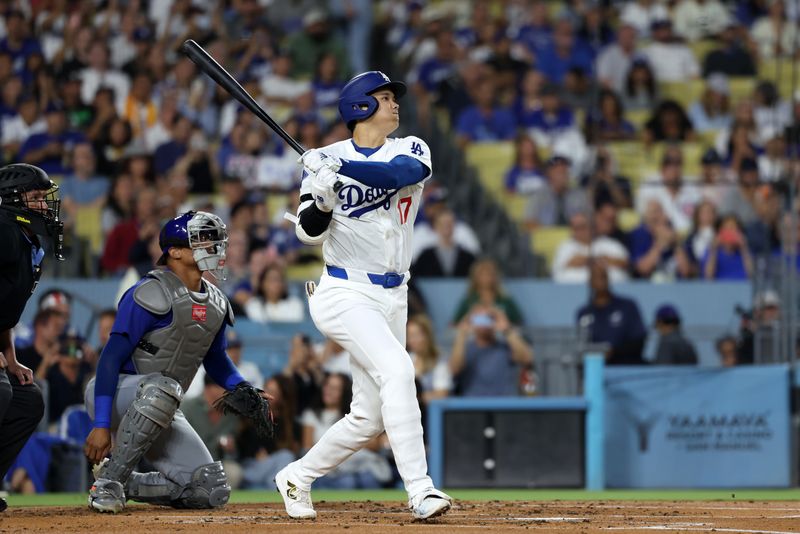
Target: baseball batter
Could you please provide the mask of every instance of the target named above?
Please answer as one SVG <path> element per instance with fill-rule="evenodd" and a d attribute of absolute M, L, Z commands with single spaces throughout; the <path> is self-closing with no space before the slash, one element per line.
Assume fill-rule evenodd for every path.
<path fill-rule="evenodd" d="M 179 408 L 182 397 L 201 364 L 216 383 L 237 395 L 244 392 L 262 398 L 240 375 L 225 351 L 225 328 L 234 322 L 229 301 L 219 289 L 203 280 L 203 272 L 220 273 L 224 264 L 227 235 L 225 226 L 217 216 L 203 212 L 189 212 L 166 222 L 158 239 L 163 253 L 158 263 L 168 268 L 153 270 L 122 296 L 112 332 L 99 360 L 96 378 L 87 385 L 85 401 L 95 426 L 86 440 L 85 453 L 92 463 L 102 463 L 89 496 L 89 507 L 100 512 L 120 512 L 128 499 L 183 508 L 208 508 L 222 506 L 228 501 L 230 490 L 222 464 L 214 461 L 201 439 L 185 418 Z M 143 456 L 157 471 L 140 474 L 133 471 Z M 111 429 L 117 431 L 112 452 Z M 102 462 L 110 450 L 110 459 Z"/>
<path fill-rule="evenodd" d="M 276 484 L 291 518 L 316 518 L 310 495 L 311 484 L 381 433 L 386 432 L 409 497 L 409 506 L 415 518 L 426 519 L 446 513 L 452 502 L 448 495 L 435 489 L 427 471 L 420 411 L 416 396 L 414 366 L 405 349 L 407 298 L 413 224 L 419 207 L 424 184 L 432 172 L 430 152 L 425 142 L 416 137 L 386 138 L 399 127 L 398 99 L 406 93 L 406 86 L 375 70 L 354 77 L 342 90 L 339 101 L 340 115 L 354 135 L 351 139 L 306 152 L 301 158 L 305 168 L 296 231 L 303 243 L 322 246 L 325 267 L 318 287 L 309 292 L 310 313 L 318 329 L 350 352 L 353 381 L 353 398 L 349 413 L 333 426 L 305 456 L 276 474 Z M 340 180 L 343 186 L 335 193 L 334 184 Z"/>

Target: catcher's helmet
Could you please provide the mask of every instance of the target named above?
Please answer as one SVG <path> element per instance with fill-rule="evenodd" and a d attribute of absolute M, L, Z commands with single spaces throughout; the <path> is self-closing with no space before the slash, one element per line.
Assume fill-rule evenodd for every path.
<path fill-rule="evenodd" d="M 4 218 L 27 227 L 34 233 L 52 238 L 54 253 L 58 259 L 63 259 L 63 223 L 60 219 L 60 200 L 57 193 L 59 188 L 41 168 L 29 164 L 17 163 L 0 168 L 0 215 Z M 41 191 L 40 195 L 36 196 L 35 201 L 29 194 L 33 191 Z"/>
<path fill-rule="evenodd" d="M 224 279 L 224 269 L 228 236 L 226 226 L 219 217 L 213 214 L 201 211 L 189 211 L 170 220 L 163 226 L 159 236 L 159 245 L 162 251 L 162 255 L 157 262 L 158 265 L 166 265 L 169 249 L 173 247 L 190 248 L 198 268 L 202 271 L 210 271 L 215 277 Z"/>
<path fill-rule="evenodd" d="M 381 89 L 390 89 L 399 100 L 406 92 L 406 87 L 404 83 L 390 80 L 388 76 L 379 71 L 368 71 L 353 78 L 347 83 L 340 94 L 338 106 L 340 115 L 350 130 L 353 130 L 357 121 L 367 119 L 374 114 L 378 107 L 378 100 L 371 95 Z"/>

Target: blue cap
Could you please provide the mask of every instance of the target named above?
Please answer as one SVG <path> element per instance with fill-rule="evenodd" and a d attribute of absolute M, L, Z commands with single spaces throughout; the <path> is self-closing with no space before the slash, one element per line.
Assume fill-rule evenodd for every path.
<path fill-rule="evenodd" d="M 665 322 L 680 323 L 680 316 L 677 310 L 673 305 L 669 304 L 663 304 L 657 309 L 656 314 L 656 321 Z"/>

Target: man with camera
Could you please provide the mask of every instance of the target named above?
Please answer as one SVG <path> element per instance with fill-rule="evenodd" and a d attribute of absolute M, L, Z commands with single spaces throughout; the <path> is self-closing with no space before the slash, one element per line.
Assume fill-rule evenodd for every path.
<path fill-rule="evenodd" d="M 513 326 L 504 312 L 497 307 L 475 306 L 471 313 L 459 322 L 449 364 L 452 375 L 457 378 L 458 390 L 462 396 L 512 396 L 518 394 L 520 366 L 530 366 L 533 360 L 533 350 L 516 327 Z"/>

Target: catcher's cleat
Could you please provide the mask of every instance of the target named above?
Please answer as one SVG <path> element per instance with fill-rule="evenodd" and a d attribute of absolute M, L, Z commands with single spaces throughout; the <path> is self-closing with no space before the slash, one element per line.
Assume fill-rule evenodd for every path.
<path fill-rule="evenodd" d="M 452 500 L 450 496 L 433 488 L 429 489 L 419 493 L 410 499 L 408 504 L 414 518 L 422 520 L 430 519 L 441 515 L 447 512 L 452 506 Z"/>
<path fill-rule="evenodd" d="M 313 507 L 309 491 L 303 490 L 288 479 L 287 467 L 278 472 L 274 480 L 278 491 L 283 499 L 287 513 L 291 517 L 295 519 L 315 519 L 317 514 Z"/>
<path fill-rule="evenodd" d="M 118 513 L 124 509 L 126 500 L 122 484 L 120 482 L 101 478 L 95 481 L 90 490 L 88 500 L 89 507 L 100 512 Z"/>
<path fill-rule="evenodd" d="M 0 497 L 0 513 L 4 512 L 7 508 L 7 506 L 8 506 L 6 501 L 4 498 Z"/>

